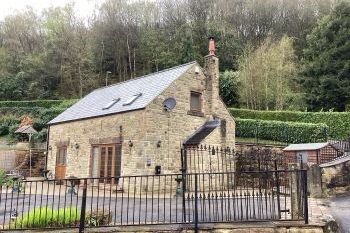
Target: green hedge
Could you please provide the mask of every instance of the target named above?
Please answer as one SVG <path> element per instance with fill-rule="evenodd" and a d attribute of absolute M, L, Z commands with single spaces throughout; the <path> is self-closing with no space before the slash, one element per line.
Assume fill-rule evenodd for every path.
<path fill-rule="evenodd" d="M 257 138 L 266 140 L 270 140 L 288 143 L 301 143 L 322 142 L 327 139 L 327 125 L 323 124 L 300 123 L 294 122 L 268 121 L 249 119 L 244 119 L 236 118 L 236 137 L 251 138 Z"/>
<path fill-rule="evenodd" d="M 65 108 L 63 107 L 68 107 L 77 102 L 77 99 L 69 99 L 67 100 L 43 100 L 23 101 L 0 101 L 0 108 L 3 107 L 27 107 L 25 108 L 34 107 L 49 108 L 56 107 L 60 107 Z"/>
<path fill-rule="evenodd" d="M 267 120 L 271 120 L 287 122 L 296 122 L 307 123 L 320 124 L 318 123 L 326 124 L 329 128 L 328 136 L 335 138 L 344 138 L 348 136 L 350 132 L 350 112 L 308 112 L 286 111 L 262 111 L 242 109 L 230 108 L 231 113 L 235 118 L 252 119 Z"/>

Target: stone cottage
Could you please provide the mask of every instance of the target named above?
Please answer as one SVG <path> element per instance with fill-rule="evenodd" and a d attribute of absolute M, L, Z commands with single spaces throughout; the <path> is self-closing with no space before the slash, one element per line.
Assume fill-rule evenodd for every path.
<path fill-rule="evenodd" d="M 51 171 L 58 180 L 69 176 L 84 177 L 101 177 L 125 175 L 179 172 L 181 165 L 180 150 L 182 146 L 191 146 L 201 144 L 207 144 L 225 147 L 233 147 L 235 142 L 235 122 L 219 95 L 219 61 L 214 52 L 214 39 L 211 37 L 209 44 L 209 54 L 205 58 L 205 64 L 204 69 L 195 61 L 113 85 L 107 86 L 93 91 L 61 114 L 49 122 L 47 169 Z"/>

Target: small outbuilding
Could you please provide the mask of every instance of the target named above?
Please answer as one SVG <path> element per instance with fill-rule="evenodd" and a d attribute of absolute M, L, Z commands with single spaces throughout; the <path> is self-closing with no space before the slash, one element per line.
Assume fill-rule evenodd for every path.
<path fill-rule="evenodd" d="M 339 151 L 332 145 L 328 142 L 323 142 L 325 143 L 313 143 L 295 144 L 291 144 L 285 148 L 283 149 L 283 153 L 287 161 L 300 161 L 300 160 L 304 163 L 309 163 L 320 164 L 328 162 L 341 155 L 341 152 Z"/>

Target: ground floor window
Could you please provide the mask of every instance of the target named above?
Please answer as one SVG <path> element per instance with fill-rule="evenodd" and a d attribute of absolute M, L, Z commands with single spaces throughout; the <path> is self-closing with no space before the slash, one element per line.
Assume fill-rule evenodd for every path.
<path fill-rule="evenodd" d="M 91 168 L 90 166 L 91 172 L 91 176 L 96 178 L 101 177 L 116 177 L 120 176 L 121 172 L 121 144 L 106 144 L 108 145 L 102 144 L 104 145 L 93 145 L 91 153 Z M 102 178 L 99 182 L 105 182 Z"/>

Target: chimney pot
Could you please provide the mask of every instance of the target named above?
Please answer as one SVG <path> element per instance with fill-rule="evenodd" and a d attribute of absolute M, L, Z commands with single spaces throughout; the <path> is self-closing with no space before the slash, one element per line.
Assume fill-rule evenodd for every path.
<path fill-rule="evenodd" d="M 215 55 L 215 44 L 214 37 L 209 37 L 209 55 Z"/>

